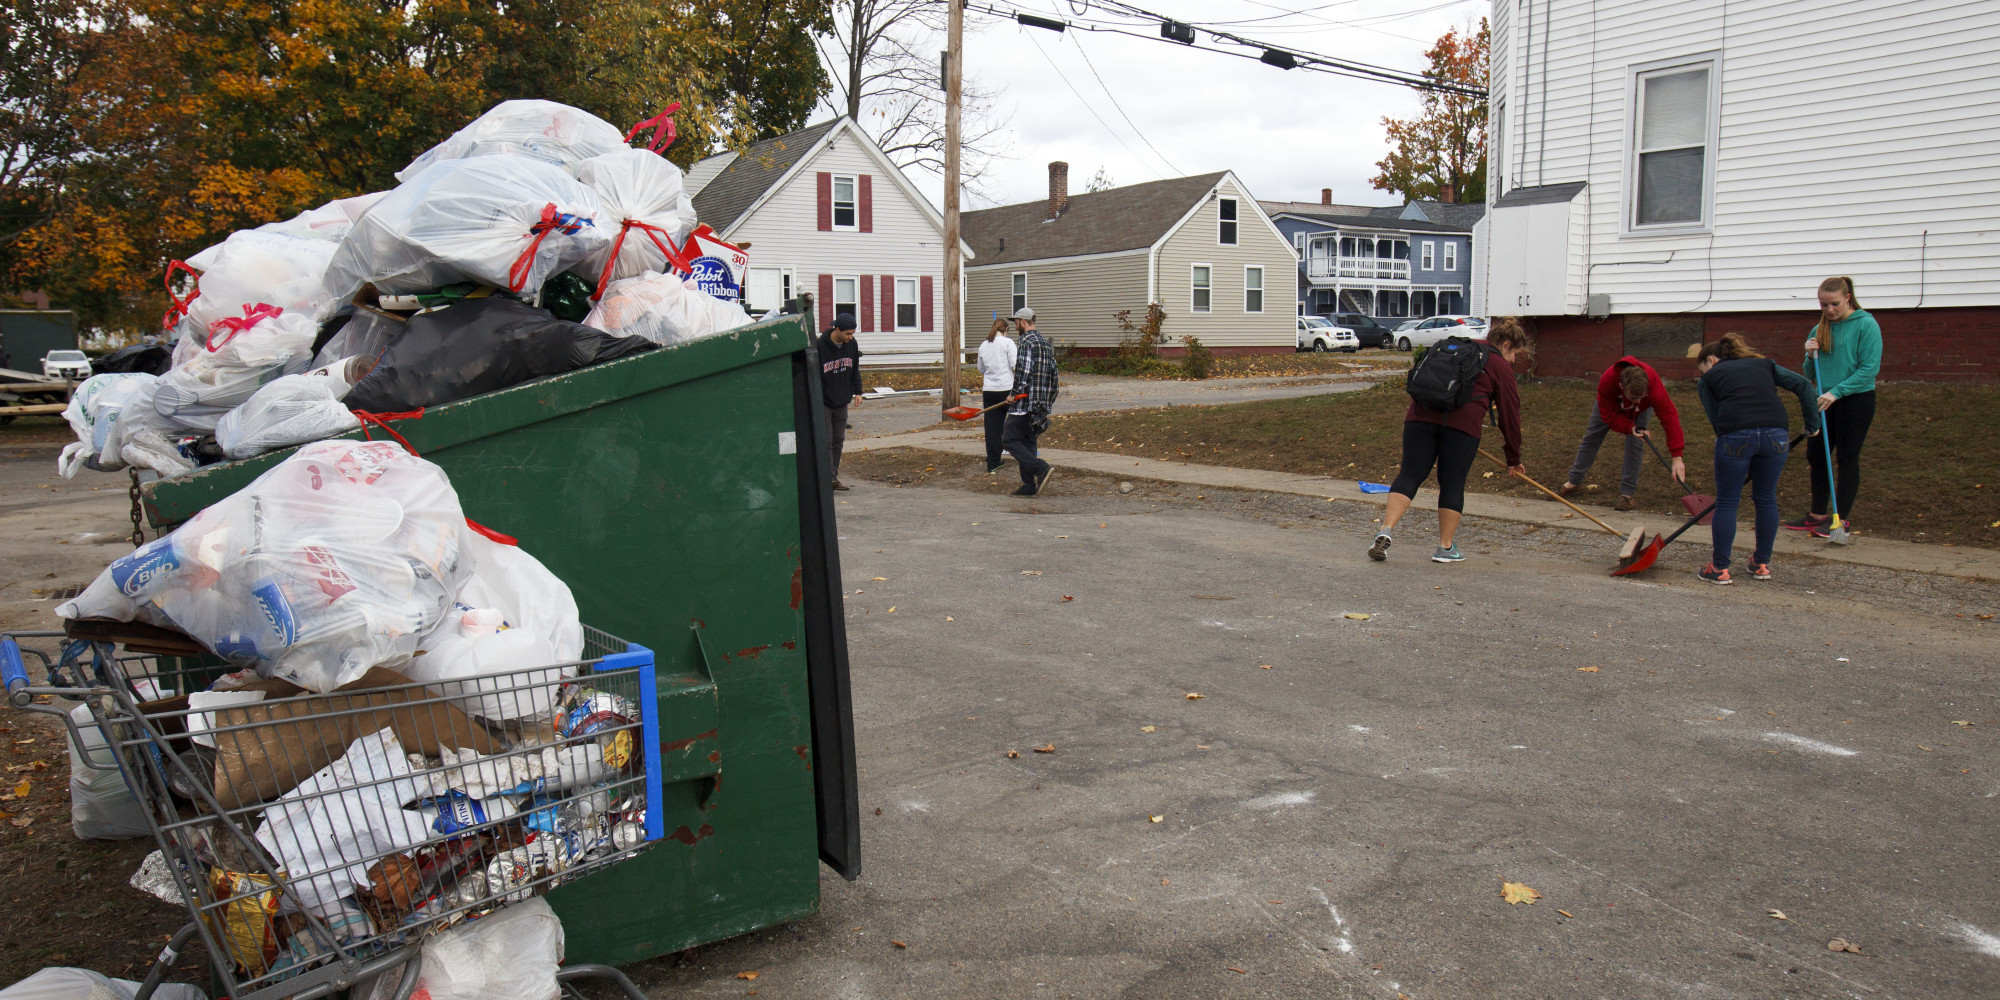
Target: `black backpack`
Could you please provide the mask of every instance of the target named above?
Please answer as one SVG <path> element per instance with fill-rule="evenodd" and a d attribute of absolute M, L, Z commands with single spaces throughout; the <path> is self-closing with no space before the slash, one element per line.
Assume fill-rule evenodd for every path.
<path fill-rule="evenodd" d="M 1406 390 L 1417 404 L 1431 410 L 1445 412 L 1456 410 L 1472 401 L 1475 381 L 1485 367 L 1489 344 L 1453 335 L 1428 348 L 1406 378 Z"/>

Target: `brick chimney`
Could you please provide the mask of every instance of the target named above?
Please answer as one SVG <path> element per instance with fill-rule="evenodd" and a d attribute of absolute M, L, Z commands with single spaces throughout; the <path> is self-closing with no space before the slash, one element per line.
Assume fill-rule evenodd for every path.
<path fill-rule="evenodd" d="M 1048 220 L 1055 220 L 1066 210 L 1068 201 L 1068 164 L 1063 161 L 1053 161 L 1048 164 L 1049 175 Z"/>
<path fill-rule="evenodd" d="M 1323 188 L 1321 194 L 1321 205 L 1332 205 L 1331 201 L 1332 193 L 1331 188 Z"/>
<path fill-rule="evenodd" d="M 1441 185 L 1440 192 L 1438 200 L 1442 203 L 1455 203 L 1455 189 L 1452 184 L 1446 183 Z"/>

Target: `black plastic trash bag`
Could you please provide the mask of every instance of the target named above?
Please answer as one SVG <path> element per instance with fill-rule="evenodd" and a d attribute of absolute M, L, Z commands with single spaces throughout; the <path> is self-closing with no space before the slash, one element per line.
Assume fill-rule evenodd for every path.
<path fill-rule="evenodd" d="M 143 373 L 157 375 L 163 375 L 171 366 L 171 349 L 165 345 L 147 344 L 134 344 L 113 351 L 95 360 L 92 365 L 94 373 Z"/>
<path fill-rule="evenodd" d="M 653 349 L 653 343 L 637 337 L 616 337 L 593 328 L 555 318 L 546 311 L 504 296 L 472 300 L 412 317 L 403 332 L 390 344 L 372 371 L 355 384 L 343 401 L 352 409 L 379 413 L 404 411 L 455 401 Z"/>

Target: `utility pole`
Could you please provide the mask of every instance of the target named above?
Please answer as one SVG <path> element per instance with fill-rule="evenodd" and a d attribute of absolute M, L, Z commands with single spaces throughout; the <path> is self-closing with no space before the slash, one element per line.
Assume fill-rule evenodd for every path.
<path fill-rule="evenodd" d="M 960 366 L 962 358 L 962 261 L 960 252 L 961 116 L 963 0 L 948 0 L 948 46 L 944 59 L 946 96 L 944 190 L 943 388 L 941 396 L 942 408 L 960 406 Z"/>

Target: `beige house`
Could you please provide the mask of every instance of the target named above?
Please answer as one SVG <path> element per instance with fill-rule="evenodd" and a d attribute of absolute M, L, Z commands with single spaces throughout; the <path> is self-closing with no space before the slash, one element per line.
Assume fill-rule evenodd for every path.
<path fill-rule="evenodd" d="M 1048 200 L 965 213 L 961 229 L 978 262 L 966 268 L 965 326 L 968 343 L 983 336 L 994 316 L 1008 316 L 1024 305 L 1036 310 L 1039 329 L 1054 342 L 1095 354 L 1113 348 L 1124 336 L 1114 316 L 1128 309 L 1135 324 L 1143 320 L 1148 302 L 1158 302 L 1168 315 L 1162 330 L 1171 346 L 1190 334 L 1218 353 L 1290 352 L 1296 347 L 1295 282 L 1297 259 L 1290 244 L 1233 174 L 1227 171 L 1068 195 L 1066 163 L 1051 163 Z"/>

